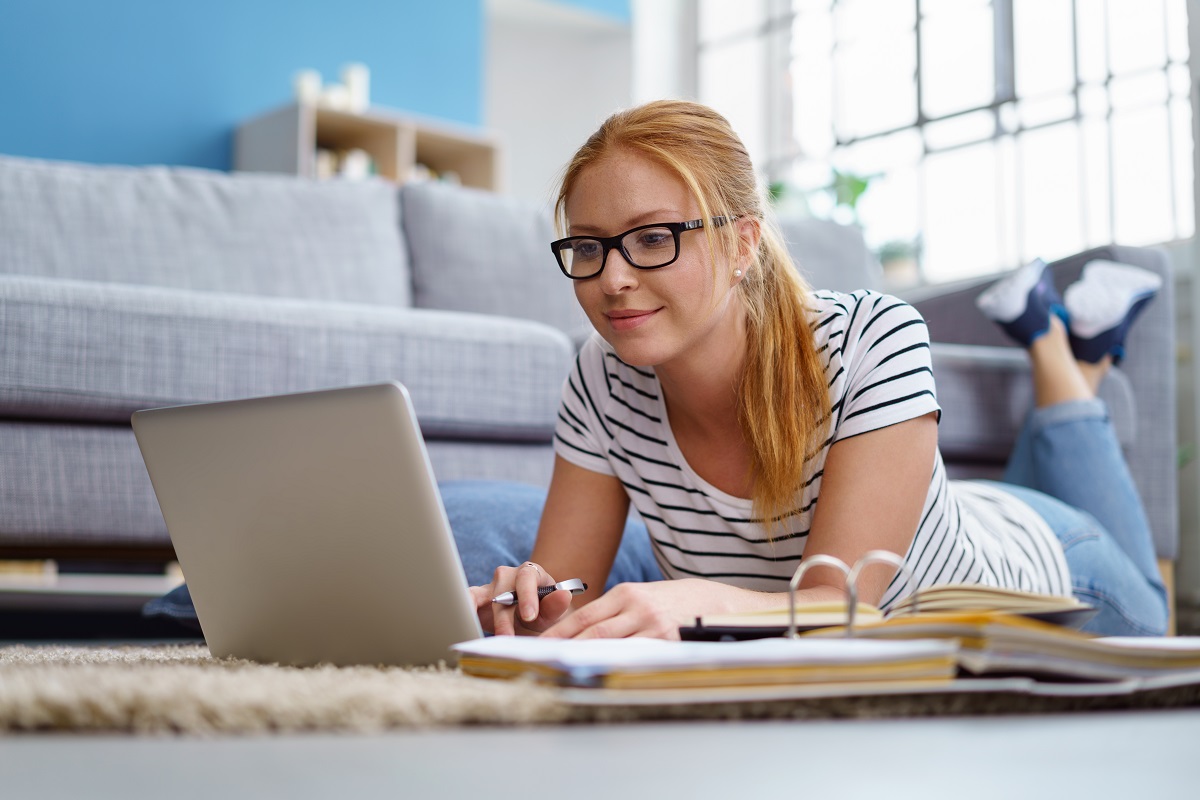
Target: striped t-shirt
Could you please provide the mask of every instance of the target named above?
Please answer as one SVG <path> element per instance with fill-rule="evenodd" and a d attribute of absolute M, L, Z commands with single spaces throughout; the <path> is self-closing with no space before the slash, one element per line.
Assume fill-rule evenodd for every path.
<path fill-rule="evenodd" d="M 915 308 L 891 296 L 865 290 L 852 293 L 814 292 L 811 313 L 816 346 L 829 381 L 832 412 L 830 435 L 823 448 L 808 462 L 807 477 L 785 531 L 777 528 L 770 537 L 764 525 L 753 518 L 751 500 L 724 493 L 691 470 L 674 439 L 654 369 L 626 365 L 598 335 L 584 345 L 565 383 L 556 434 L 556 453 L 577 466 L 619 478 L 647 527 L 660 568 L 667 578 L 702 577 L 757 591 L 783 592 L 800 562 L 819 494 L 828 447 L 837 441 L 938 411 L 927 328 Z M 948 481 L 941 453 L 937 453 L 917 532 L 905 559 L 913 577 L 898 573 L 880 603 L 885 609 L 920 585 L 970 583 L 1070 595 L 1070 580 L 1060 544 L 1040 515 L 1016 497 L 985 483 Z"/>

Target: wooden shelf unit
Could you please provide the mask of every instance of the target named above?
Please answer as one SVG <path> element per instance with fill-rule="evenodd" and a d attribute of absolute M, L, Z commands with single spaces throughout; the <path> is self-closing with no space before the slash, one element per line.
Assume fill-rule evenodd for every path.
<path fill-rule="evenodd" d="M 316 149 L 346 150 L 356 148 L 364 150 L 374 159 L 378 175 L 397 182 L 411 180 L 415 164 L 422 164 L 437 173 L 455 172 L 465 186 L 495 191 L 500 190 L 498 146 L 489 135 L 444 123 L 426 120 L 382 109 L 373 108 L 361 114 L 297 104 L 291 104 L 247 121 L 236 130 L 234 168 L 240 171 L 276 172 L 316 178 Z"/>

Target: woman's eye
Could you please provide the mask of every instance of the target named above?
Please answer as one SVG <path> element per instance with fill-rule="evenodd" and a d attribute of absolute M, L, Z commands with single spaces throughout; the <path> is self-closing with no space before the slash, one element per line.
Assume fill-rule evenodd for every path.
<path fill-rule="evenodd" d="M 599 258 L 602 251 L 602 248 L 599 242 L 589 241 L 585 242 L 577 242 L 572 247 L 575 257 L 584 260 L 590 260 Z"/>
<path fill-rule="evenodd" d="M 638 245 L 642 247 L 652 248 L 665 246 L 673 237 L 669 231 L 659 230 L 646 231 L 639 235 L 638 240 Z"/>

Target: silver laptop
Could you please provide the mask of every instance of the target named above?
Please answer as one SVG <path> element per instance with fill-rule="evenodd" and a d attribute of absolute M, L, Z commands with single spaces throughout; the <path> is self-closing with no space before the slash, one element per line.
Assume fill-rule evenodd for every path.
<path fill-rule="evenodd" d="M 397 382 L 378 385 L 140 411 L 132 416 L 133 427 L 208 646 L 215 657 L 235 656 L 262 662 L 304 666 L 320 663 L 415 665 L 454 660 L 449 645 L 482 636 L 455 544 L 407 390 Z"/>

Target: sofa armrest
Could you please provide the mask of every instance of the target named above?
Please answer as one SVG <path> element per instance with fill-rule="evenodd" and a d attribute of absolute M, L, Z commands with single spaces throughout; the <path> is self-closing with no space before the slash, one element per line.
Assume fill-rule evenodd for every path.
<path fill-rule="evenodd" d="M 943 410 L 939 431 L 939 446 L 946 462 L 972 462 L 999 465 L 1006 463 L 1033 401 L 1029 362 L 1024 353 L 1015 348 L 933 343 L 931 353 L 939 403 Z M 1099 396 L 1106 402 L 1120 445 L 1127 451 L 1137 440 L 1136 400 L 1129 378 L 1119 369 L 1114 369 L 1100 387 Z"/>
<path fill-rule="evenodd" d="M 1055 284 L 1061 292 L 1078 277 L 1087 261 L 1106 259 L 1138 266 L 1155 272 L 1163 278 L 1163 290 L 1131 329 L 1126 345 L 1126 356 L 1120 370 L 1128 380 L 1136 413 L 1132 440 L 1125 449 L 1126 457 L 1149 518 L 1159 558 L 1176 559 L 1179 539 L 1176 409 L 1176 356 L 1173 269 L 1164 250 L 1113 245 L 1087 251 L 1050 264 Z M 1012 350 L 1024 357 L 992 322 L 984 318 L 974 305 L 974 300 L 997 276 L 909 292 L 906 297 L 925 317 L 933 342 L 996 347 Z M 935 364 L 935 374 L 941 395 L 943 378 Z M 1015 402 L 1020 398 L 1005 396 L 1002 402 Z M 984 418 L 976 424 L 988 424 Z"/>

